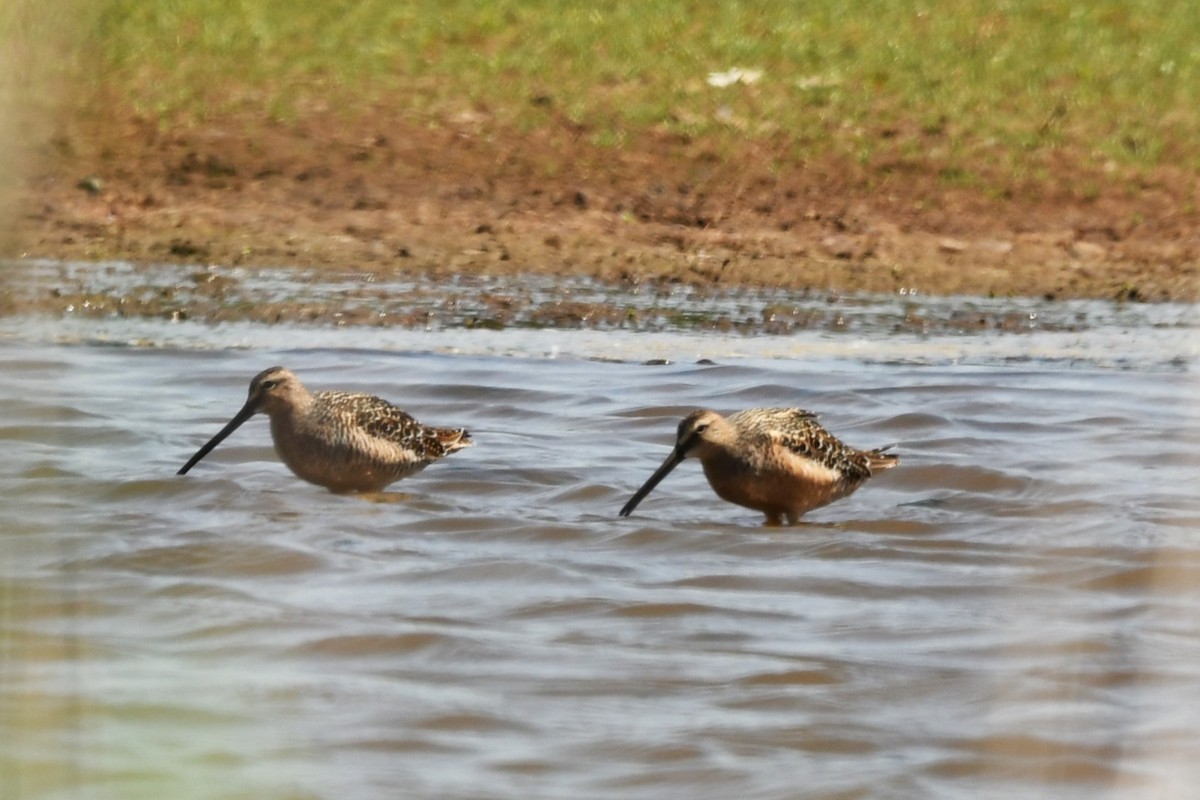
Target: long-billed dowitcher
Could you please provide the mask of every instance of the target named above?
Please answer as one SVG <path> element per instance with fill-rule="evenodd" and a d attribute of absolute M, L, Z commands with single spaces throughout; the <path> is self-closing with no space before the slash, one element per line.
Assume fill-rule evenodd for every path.
<path fill-rule="evenodd" d="M 241 410 L 178 471 L 184 474 L 250 417 L 262 411 L 268 415 L 276 453 L 298 477 L 336 492 L 377 492 L 396 481 L 419 472 L 434 461 L 474 443 L 465 429 L 427 427 L 390 402 L 367 394 L 326 391 L 310 393 L 292 371 L 276 366 L 259 373 L 250 383 L 248 398 Z"/>
<path fill-rule="evenodd" d="M 898 465 L 899 458 L 885 453 L 886 448 L 864 451 L 847 446 L 817 423 L 815 414 L 798 408 L 749 409 L 726 417 L 706 408 L 689 414 L 678 426 L 676 443 L 670 455 L 620 511 L 621 516 L 629 516 L 640 502 L 685 458 L 699 457 L 708 482 L 721 499 L 765 513 L 768 524 L 780 524 L 783 517 L 792 525 L 806 512 L 850 495 L 876 472 Z"/>

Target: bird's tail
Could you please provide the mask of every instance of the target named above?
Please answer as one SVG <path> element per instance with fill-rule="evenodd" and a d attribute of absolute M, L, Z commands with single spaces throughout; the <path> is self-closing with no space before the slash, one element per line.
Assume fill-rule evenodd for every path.
<path fill-rule="evenodd" d="M 445 449 L 445 453 L 451 453 L 474 444 L 474 442 L 465 428 L 458 428 L 454 429 L 446 428 L 438 428 L 433 431 L 438 441 Z"/>
<path fill-rule="evenodd" d="M 885 452 L 897 446 L 894 444 L 890 444 L 885 446 L 871 450 L 867 453 L 868 457 L 868 465 L 871 471 L 874 472 L 892 468 L 900 464 L 900 459 L 898 455 Z"/>

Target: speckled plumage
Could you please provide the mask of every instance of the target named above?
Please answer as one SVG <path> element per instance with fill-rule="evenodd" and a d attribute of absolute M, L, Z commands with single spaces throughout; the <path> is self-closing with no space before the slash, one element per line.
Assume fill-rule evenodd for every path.
<path fill-rule="evenodd" d="M 465 429 L 427 427 L 391 403 L 371 395 L 333 391 L 310 393 L 292 372 L 279 366 L 264 370 L 251 381 L 247 402 L 234 418 L 179 470 L 182 475 L 252 415 L 262 412 L 270 416 L 270 428 L 276 451 L 284 463 L 300 478 L 336 492 L 377 492 L 396 481 L 417 473 L 436 460 L 474 443 Z"/>
<path fill-rule="evenodd" d="M 847 446 L 818 423 L 815 414 L 798 408 L 759 408 L 738 412 L 726 418 L 712 410 L 699 410 L 687 416 L 678 426 L 676 444 L 668 458 L 622 509 L 621 516 L 628 516 L 647 494 L 677 465 L 690 456 L 700 459 L 706 477 L 716 494 L 726 501 L 764 512 L 769 524 L 778 524 L 785 518 L 794 525 L 802 514 L 850 495 L 877 472 L 898 465 L 899 459 L 880 450 L 863 451 Z"/>

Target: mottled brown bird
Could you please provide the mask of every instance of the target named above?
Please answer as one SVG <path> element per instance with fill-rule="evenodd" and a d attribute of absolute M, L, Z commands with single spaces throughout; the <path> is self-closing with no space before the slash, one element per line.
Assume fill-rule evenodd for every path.
<path fill-rule="evenodd" d="M 677 440 L 671 454 L 619 512 L 621 516 L 629 516 L 640 502 L 683 460 L 692 456 L 700 459 L 706 478 L 718 496 L 729 502 L 765 513 L 768 524 L 779 525 L 784 518 L 794 525 L 802 514 L 850 495 L 877 472 L 897 466 L 899 458 L 885 453 L 886 447 L 865 452 L 845 445 L 817 422 L 815 414 L 798 408 L 767 408 L 743 410 L 726 418 L 711 410 L 695 410 L 678 425 Z"/>
<path fill-rule="evenodd" d="M 310 393 L 292 371 L 276 366 L 259 373 L 250 383 L 248 399 L 241 410 L 177 472 L 183 475 L 251 416 L 262 411 L 269 416 L 272 438 L 279 457 L 298 477 L 336 492 L 378 492 L 396 481 L 419 472 L 434 461 L 474 443 L 465 429 L 425 427 L 404 411 L 381 398 L 365 394 L 330 391 Z"/>

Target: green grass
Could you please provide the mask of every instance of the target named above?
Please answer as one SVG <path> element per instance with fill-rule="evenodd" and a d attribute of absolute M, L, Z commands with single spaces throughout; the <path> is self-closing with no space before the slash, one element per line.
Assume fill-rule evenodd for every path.
<path fill-rule="evenodd" d="M 481 112 L 494 124 L 530 129 L 571 120 L 600 145 L 621 146 L 649 130 L 734 142 L 747 136 L 780 142 L 790 155 L 834 152 L 861 159 L 937 160 L 951 182 L 971 182 L 970 160 L 982 158 L 1033 174 L 1041 160 L 1065 148 L 1084 160 L 1146 166 L 1169 163 L 1200 172 L 1200 3 L 1190 0 L 859 0 L 764 0 L 758 3 L 667 0 L 607 4 L 540 0 L 373 0 L 95 0 L 89 9 L 90 34 L 80 60 L 91 95 L 171 125 L 194 124 L 246 114 L 281 120 L 301 118 L 317 109 L 351 115 L 367 105 L 386 104 L 417 124 L 436 125 Z M 755 84 L 715 88 L 705 83 L 707 74 L 735 66 L 763 71 Z"/>

